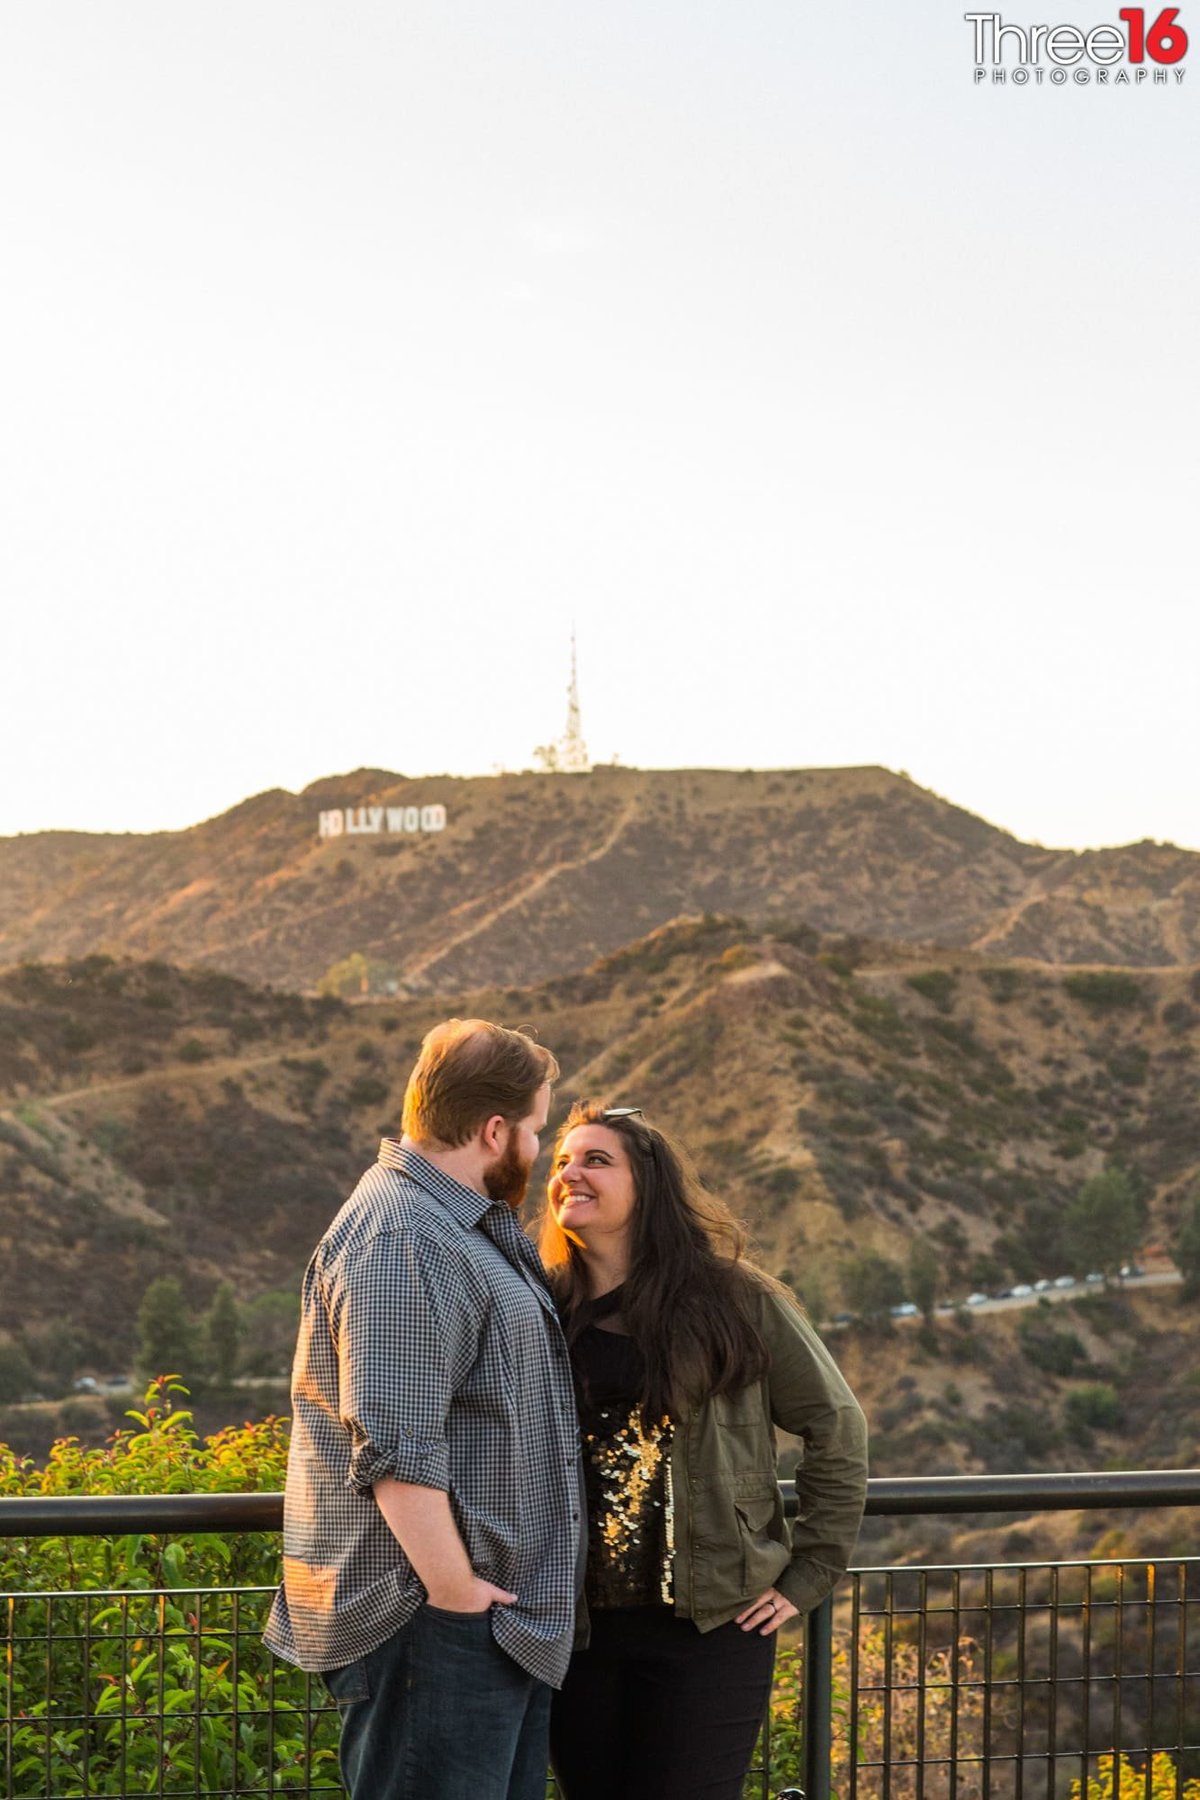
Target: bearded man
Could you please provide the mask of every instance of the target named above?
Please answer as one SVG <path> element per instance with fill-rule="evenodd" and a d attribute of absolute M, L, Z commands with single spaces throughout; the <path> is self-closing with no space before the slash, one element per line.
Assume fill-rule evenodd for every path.
<path fill-rule="evenodd" d="M 517 1219 L 545 1125 L 558 1062 L 529 1036 L 480 1020 L 449 1020 L 427 1034 L 406 1090 L 401 1139 L 388 1139 L 319 1244 L 307 1269 L 293 1379 L 293 1426 L 285 1497 L 284 1574 L 265 1637 L 276 1654 L 323 1676 L 340 1710 L 342 1777 L 355 1800 L 544 1800 L 549 1696 L 565 1675 L 572 1640 L 580 1523 L 577 1425 L 566 1348 L 540 1258 Z"/>

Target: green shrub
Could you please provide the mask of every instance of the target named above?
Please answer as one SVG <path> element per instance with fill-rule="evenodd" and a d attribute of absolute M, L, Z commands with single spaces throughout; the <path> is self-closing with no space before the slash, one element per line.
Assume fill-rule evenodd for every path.
<path fill-rule="evenodd" d="M 1128 1045 L 1115 1050 L 1107 1059 L 1107 1068 L 1114 1081 L 1124 1086 L 1139 1086 L 1145 1082 L 1149 1070 L 1150 1060 L 1149 1052 L 1140 1045 Z"/>
<path fill-rule="evenodd" d="M 389 1091 L 388 1084 L 376 1077 L 368 1075 L 362 1075 L 355 1078 L 347 1090 L 347 1101 L 350 1106 L 357 1108 L 378 1105 L 388 1098 Z"/>
<path fill-rule="evenodd" d="M 814 954 L 820 945 L 820 932 L 804 922 L 790 926 L 782 926 L 774 930 L 772 934 L 776 941 L 796 948 L 809 955 Z"/>
<path fill-rule="evenodd" d="M 35 1373 L 26 1355 L 16 1344 L 0 1343 L 0 1403 L 24 1402 L 36 1388 Z"/>
<path fill-rule="evenodd" d="M 1020 1320 L 1017 1334 L 1022 1353 L 1036 1368 L 1057 1376 L 1069 1377 L 1088 1365 L 1086 1349 L 1075 1332 L 1057 1327 L 1039 1310 L 1024 1313 Z"/>
<path fill-rule="evenodd" d="M 1117 970 L 1086 970 L 1064 977 L 1062 982 L 1063 992 L 1097 1012 L 1104 1012 L 1131 1008 L 1142 1004 L 1145 996 L 1141 981 L 1126 972 Z"/>
<path fill-rule="evenodd" d="M 1120 1425 L 1123 1415 L 1119 1396 L 1111 1384 L 1097 1383 L 1077 1389 L 1068 1395 L 1065 1408 L 1068 1425 L 1076 1432 L 1083 1431 L 1112 1429 Z"/>
<path fill-rule="evenodd" d="M 271 1657 L 258 1638 L 280 1566 L 275 1534 L 201 1535 L 9 1539 L 0 1544 L 0 1584 L 20 1593 L 6 1671 L 13 1800 L 44 1794 L 151 1793 L 183 1781 L 189 1792 L 284 1791 L 306 1785 L 306 1734 L 312 1730 L 312 1773 L 318 1786 L 335 1776 L 337 1727 L 333 1711 L 309 1713 L 309 1680 Z M 198 1438 L 177 1382 L 154 1383 L 143 1406 L 103 1449 L 84 1449 L 75 1438 L 59 1439 L 42 1468 L 0 1446 L 0 1496 L 279 1490 L 286 1468 L 288 1421 L 274 1418 Z M 258 1589 L 232 1600 L 203 1590 L 225 1586 Z M 85 1591 L 80 1599 L 61 1598 L 63 1590 Z"/>
<path fill-rule="evenodd" d="M 906 977 L 906 985 L 936 1006 L 939 1011 L 948 1012 L 952 1006 L 958 983 L 957 976 L 951 971 L 943 969 L 932 969 Z"/>
<path fill-rule="evenodd" d="M 992 997 L 998 1004 L 1006 1004 L 1012 1000 L 1020 990 L 1023 984 L 1022 972 L 1009 966 L 986 967 L 980 971 L 981 978 Z"/>

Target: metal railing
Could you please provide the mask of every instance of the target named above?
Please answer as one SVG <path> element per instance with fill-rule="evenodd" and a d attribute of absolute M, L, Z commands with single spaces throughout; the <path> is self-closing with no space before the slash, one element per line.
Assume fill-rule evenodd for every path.
<path fill-rule="evenodd" d="M 1200 1558 L 861 1568 L 806 1623 L 803 1647 L 781 1649 L 775 1694 L 747 1795 L 764 1800 L 783 1787 L 817 1800 L 1116 1800 L 1178 1794 L 1200 1773 Z M 161 1587 L 3 1593 L 4 1702 L 0 1764 L 11 1800 L 63 1800 L 87 1794 L 214 1795 L 236 1800 L 280 1792 L 302 1797 L 339 1793 L 336 1714 L 320 1682 L 270 1658 L 259 1636 L 273 1589 Z M 1200 1470 L 873 1480 L 866 1509 L 873 1517 L 1200 1505 Z M 283 1522 L 280 1494 L 22 1497 L 0 1500 L 0 1538 L 276 1532 Z"/>

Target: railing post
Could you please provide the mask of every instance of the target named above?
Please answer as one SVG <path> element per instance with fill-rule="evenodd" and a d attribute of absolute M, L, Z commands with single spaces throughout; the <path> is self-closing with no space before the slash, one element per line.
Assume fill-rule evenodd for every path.
<path fill-rule="evenodd" d="M 803 1717 L 804 1800 L 831 1800 L 832 1730 L 832 1636 L 833 1614 L 832 1597 L 827 1597 L 818 1607 L 807 1615 L 805 1625 Z"/>

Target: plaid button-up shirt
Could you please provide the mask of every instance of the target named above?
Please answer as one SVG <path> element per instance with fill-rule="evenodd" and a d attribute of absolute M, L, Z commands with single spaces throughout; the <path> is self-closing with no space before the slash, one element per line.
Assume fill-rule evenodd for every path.
<path fill-rule="evenodd" d="M 580 1521 L 578 1433 L 568 1355 L 540 1258 L 509 1208 L 465 1187 L 392 1139 L 388 1139 L 318 1246 L 306 1272 L 292 1387 L 293 1425 L 285 1496 L 283 1581 L 268 1623 L 265 1640 L 274 1652 L 310 1671 L 341 1667 L 369 1653 L 405 1624 L 425 1601 L 425 1590 L 373 1499 L 373 1483 L 384 1478 L 446 1490 L 475 1574 L 519 1596 L 515 1603 L 492 1608 L 494 1639 L 525 1671 L 557 1687 L 565 1674 L 572 1638 Z"/>

